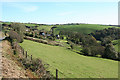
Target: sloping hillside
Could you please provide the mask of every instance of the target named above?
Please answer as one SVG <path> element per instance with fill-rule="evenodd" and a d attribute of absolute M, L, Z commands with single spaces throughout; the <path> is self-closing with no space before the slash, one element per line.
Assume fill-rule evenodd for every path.
<path fill-rule="evenodd" d="M 44 62 L 49 64 L 50 65 L 49 69 L 52 74 L 55 75 L 55 69 L 58 69 L 59 71 L 59 77 L 62 78 L 117 78 L 118 76 L 118 61 L 114 61 L 112 60 L 99 58 L 86 56 L 81 55 L 77 54 L 76 53 L 69 50 L 63 47 L 56 46 L 52 46 L 45 44 L 35 42 L 27 40 L 24 40 L 24 42 L 20 44 L 25 50 L 27 50 L 29 55 L 31 55 L 32 54 L 34 58 L 40 58 Z"/>

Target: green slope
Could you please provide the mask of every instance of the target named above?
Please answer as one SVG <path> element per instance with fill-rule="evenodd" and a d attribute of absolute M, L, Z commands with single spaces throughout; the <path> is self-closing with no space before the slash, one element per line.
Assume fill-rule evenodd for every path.
<path fill-rule="evenodd" d="M 83 33 L 88 34 L 97 30 L 99 30 L 112 27 L 114 26 L 107 26 L 94 24 L 81 24 L 79 25 L 58 25 L 58 28 L 55 29 L 55 34 L 58 34 L 60 32 L 58 31 L 64 30 L 68 31 L 79 32 Z"/>
<path fill-rule="evenodd" d="M 34 58 L 40 58 L 44 63 L 48 63 L 50 65 L 49 69 L 54 76 L 55 74 L 55 69 L 57 69 L 59 70 L 59 74 L 58 72 L 60 78 L 117 78 L 118 74 L 118 62 L 116 61 L 106 59 L 91 57 L 80 55 L 65 48 L 64 47 L 54 46 L 49 45 L 35 42 L 27 40 L 24 40 L 24 42 L 19 44 L 26 50 L 27 50 L 29 55 L 31 55 L 32 54 Z"/>
<path fill-rule="evenodd" d="M 120 39 L 118 40 L 113 40 L 112 42 L 116 51 L 119 52 L 120 52 Z"/>

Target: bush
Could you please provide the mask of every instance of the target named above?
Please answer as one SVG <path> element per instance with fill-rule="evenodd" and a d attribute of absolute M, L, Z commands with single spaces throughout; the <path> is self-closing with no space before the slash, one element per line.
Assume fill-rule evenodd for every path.
<path fill-rule="evenodd" d="M 84 55 L 91 55 L 91 52 L 89 48 L 88 47 L 84 47 L 83 50 L 80 51 L 84 53 Z"/>
<path fill-rule="evenodd" d="M 26 29 L 24 24 L 20 23 L 12 23 L 11 26 L 13 30 L 13 31 L 18 32 L 16 33 L 20 35 L 19 36 L 17 36 L 21 38 L 17 38 L 20 39 L 22 40 L 17 42 L 22 42 L 23 40 L 24 33 Z"/>
<path fill-rule="evenodd" d="M 16 42 L 21 42 L 19 43 L 23 42 L 23 37 L 22 37 L 16 32 L 11 30 L 9 33 L 9 37 L 13 40 L 12 41 L 15 39 L 18 41 Z"/>
<path fill-rule="evenodd" d="M 104 47 L 100 46 L 84 46 L 82 51 L 84 54 L 85 55 L 92 56 L 103 55 L 104 53 Z"/>
<path fill-rule="evenodd" d="M 112 44 L 107 44 L 106 49 L 105 47 L 105 51 L 103 57 L 111 59 L 118 59 L 118 54 L 115 50 Z"/>

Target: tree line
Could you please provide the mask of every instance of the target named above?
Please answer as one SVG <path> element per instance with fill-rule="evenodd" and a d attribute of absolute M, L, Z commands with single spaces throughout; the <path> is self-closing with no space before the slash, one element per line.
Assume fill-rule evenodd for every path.
<path fill-rule="evenodd" d="M 115 40 L 120 39 L 119 33 L 120 29 L 118 28 L 107 28 L 109 29 L 100 30 L 96 30 L 96 31 L 86 35 L 87 34 L 83 34 L 79 32 L 66 31 L 64 30 L 60 31 L 60 33 L 59 33 L 61 37 L 64 36 L 66 36 L 68 41 L 70 41 L 77 45 L 81 45 L 82 47 L 82 51 L 81 49 L 82 54 L 89 56 L 94 56 L 106 58 L 117 60 L 119 59 L 120 53 L 115 50 L 113 44 L 112 45 L 112 40 Z M 72 43 L 71 46 L 72 48 Z"/>

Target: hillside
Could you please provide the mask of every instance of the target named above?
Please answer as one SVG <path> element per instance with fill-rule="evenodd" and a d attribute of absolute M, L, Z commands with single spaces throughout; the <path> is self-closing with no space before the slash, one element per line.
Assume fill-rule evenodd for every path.
<path fill-rule="evenodd" d="M 80 32 L 86 34 L 88 34 L 97 30 L 105 29 L 106 28 L 110 28 L 114 26 L 111 26 L 99 25 L 95 24 L 81 24 L 77 25 L 58 25 L 56 29 L 55 27 L 55 31 L 54 29 L 56 35 L 57 33 L 58 35 L 59 31 L 63 30 L 67 31 Z"/>
<path fill-rule="evenodd" d="M 1 63 L 0 68 L 0 76 L 3 78 L 33 78 L 34 75 L 30 72 L 32 71 L 25 70 L 21 63 L 16 60 L 18 59 L 14 56 L 12 48 L 10 42 L 6 40 L 1 41 L 4 36 L 4 35 L 1 31 L 0 34 L 0 40 L 1 38 L 0 43 L 0 65 Z"/>
<path fill-rule="evenodd" d="M 2 77 L 5 78 L 28 78 L 26 71 L 21 67 L 17 65 L 19 64 L 16 64 L 15 59 L 12 55 L 12 50 L 9 42 L 7 41 L 2 41 L 4 42 L 0 42 L 0 49 L 3 44 L 3 48 L 1 49 L 0 50 L 2 50 Z"/>
<path fill-rule="evenodd" d="M 59 71 L 59 78 L 117 78 L 118 76 L 118 61 L 115 61 L 107 59 L 98 58 L 86 56 L 80 55 L 65 48 L 64 47 L 54 46 L 49 45 L 35 42 L 27 40 L 24 40 L 24 42 L 19 44 L 24 48 L 24 49 L 28 51 L 29 56 L 30 55 L 32 54 L 34 58 L 40 58 L 45 63 L 46 63 L 50 65 L 49 68 L 50 72 L 54 75 L 55 75 L 55 69 L 58 69 Z"/>
<path fill-rule="evenodd" d="M 97 30 L 101 30 L 107 28 L 111 28 L 116 26 L 111 26 L 96 24 L 79 24 L 77 25 L 73 24 L 75 25 L 69 24 L 70 25 L 64 24 L 66 25 L 55 25 L 57 28 L 54 29 L 54 34 L 60 34 L 58 33 L 62 30 L 68 31 L 79 32 L 86 34 L 88 34 Z M 36 25 L 37 27 L 37 29 L 40 30 L 50 31 L 53 26 L 54 25 L 47 25 L 43 24 L 43 25 L 32 23 L 24 23 L 25 25 L 31 27 L 35 28 Z M 2 22 L 3 25 L 3 23 L 9 25 L 13 22 Z M 116 27 L 117 29 L 118 28 L 120 27 Z"/>

